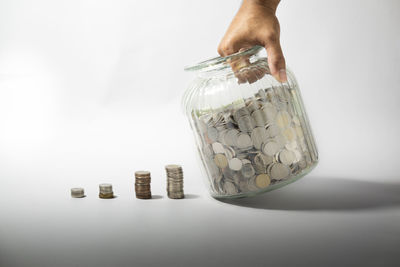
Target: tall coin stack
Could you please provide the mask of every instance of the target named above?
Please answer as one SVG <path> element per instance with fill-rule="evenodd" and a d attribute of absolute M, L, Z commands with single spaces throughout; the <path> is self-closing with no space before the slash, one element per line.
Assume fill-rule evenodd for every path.
<path fill-rule="evenodd" d="M 151 190 L 150 184 L 151 180 L 151 176 L 149 171 L 136 171 L 135 174 L 135 187 L 136 197 L 139 199 L 152 199 Z"/>
<path fill-rule="evenodd" d="M 172 199 L 180 199 L 184 198 L 183 183 L 183 171 L 181 166 L 177 165 L 167 165 L 165 167 L 167 175 L 167 189 L 168 197 Z"/>

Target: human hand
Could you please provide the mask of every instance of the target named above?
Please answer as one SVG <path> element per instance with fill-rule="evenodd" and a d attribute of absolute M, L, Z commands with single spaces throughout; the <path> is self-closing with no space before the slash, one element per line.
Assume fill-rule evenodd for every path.
<path fill-rule="evenodd" d="M 218 51 L 221 56 L 227 56 L 245 49 L 258 45 L 265 47 L 267 53 L 270 72 L 278 81 L 283 82 L 287 81 L 285 61 L 280 44 L 280 29 L 279 22 L 275 15 L 275 12 L 280 0 L 244 0 L 242 5 L 230 25 L 225 35 L 219 45 Z M 235 72 L 235 65 L 231 65 Z M 246 63 L 246 58 L 242 60 Z"/>

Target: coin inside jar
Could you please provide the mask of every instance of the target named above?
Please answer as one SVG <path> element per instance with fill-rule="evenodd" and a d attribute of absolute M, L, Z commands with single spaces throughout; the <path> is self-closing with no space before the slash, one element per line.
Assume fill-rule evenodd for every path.
<path fill-rule="evenodd" d="M 295 161 L 296 157 L 295 153 L 289 150 L 285 149 L 283 149 L 283 150 L 279 152 L 279 161 L 284 164 L 288 166 L 292 164 Z"/>
<path fill-rule="evenodd" d="M 284 110 L 279 112 L 276 117 L 276 123 L 279 127 L 284 128 L 286 128 L 291 122 L 291 117 L 289 113 L 288 112 Z"/>
<path fill-rule="evenodd" d="M 251 147 L 253 145 L 250 136 L 247 134 L 241 133 L 237 138 L 237 147 L 243 149 Z"/>
<path fill-rule="evenodd" d="M 283 132 L 283 136 L 290 142 L 294 141 L 296 137 L 296 133 L 294 129 L 290 127 L 288 128 L 286 128 Z"/>
<path fill-rule="evenodd" d="M 262 108 L 262 109 L 264 113 L 268 123 L 272 122 L 274 121 L 277 114 L 277 110 L 276 109 L 272 104 L 267 102 L 267 104 L 266 102 Z"/>
<path fill-rule="evenodd" d="M 218 130 L 214 127 L 209 127 L 207 132 L 209 139 L 213 141 L 213 142 L 217 141 L 218 137 Z"/>
<path fill-rule="evenodd" d="M 264 154 L 269 155 L 267 156 L 272 156 L 278 152 L 280 148 L 280 146 L 276 141 L 272 140 L 270 140 L 264 144 L 263 149 Z"/>
<path fill-rule="evenodd" d="M 272 138 L 273 137 L 274 137 L 281 133 L 279 132 L 281 131 L 279 127 L 275 124 L 269 124 L 267 128 L 266 127 L 267 135 Z"/>
<path fill-rule="evenodd" d="M 310 166 L 312 160 L 310 154 L 308 140 L 303 137 L 308 133 L 301 128 L 300 120 L 304 119 L 294 107 L 295 103 L 291 96 L 291 92 L 287 92 L 289 87 L 277 86 L 259 90 L 252 96 L 215 109 L 194 112 L 193 119 L 199 118 L 200 129 L 196 129 L 201 138 L 198 139 L 202 146 L 200 147 L 201 159 L 206 168 L 207 174 L 210 179 L 210 186 L 214 196 L 233 196 L 250 192 L 259 192 L 268 187 L 271 183 L 276 184 L 283 180 L 294 177 Z M 172 179 L 170 184 L 174 186 L 174 182 Z"/>
<path fill-rule="evenodd" d="M 267 131 L 264 127 L 256 127 L 253 131 L 251 135 L 251 137 L 253 144 L 256 149 L 261 149 L 262 143 L 266 140 L 268 136 Z"/>
<path fill-rule="evenodd" d="M 271 181 L 270 180 L 269 176 L 266 174 L 261 174 L 257 176 L 256 177 L 255 182 L 257 187 L 260 188 L 265 188 L 269 186 Z"/>
<path fill-rule="evenodd" d="M 227 167 L 228 163 L 226 156 L 222 154 L 216 154 L 214 158 L 214 161 L 216 165 L 220 168 L 222 168 L 222 169 Z"/>
<path fill-rule="evenodd" d="M 255 175 L 255 170 L 252 164 L 250 162 L 248 163 L 243 163 L 241 172 L 242 172 L 243 177 L 248 178 L 249 178 Z"/>
<path fill-rule="evenodd" d="M 225 150 L 222 144 L 217 142 L 213 142 L 215 143 L 212 143 L 212 147 L 215 154 L 224 154 L 225 152 Z"/>
<path fill-rule="evenodd" d="M 242 161 L 240 159 L 236 158 L 231 158 L 233 159 L 229 160 L 229 168 L 235 171 L 237 171 L 241 170 L 242 166 Z"/>
<path fill-rule="evenodd" d="M 288 177 L 290 173 L 290 168 L 287 166 L 281 163 L 275 163 L 270 166 L 270 170 L 269 172 L 272 179 L 280 180 L 284 179 Z"/>

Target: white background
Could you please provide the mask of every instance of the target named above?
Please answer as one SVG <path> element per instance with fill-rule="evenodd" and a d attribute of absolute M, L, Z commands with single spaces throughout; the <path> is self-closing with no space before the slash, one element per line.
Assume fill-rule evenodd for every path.
<path fill-rule="evenodd" d="M 216 55 L 217 46 L 241 1 L 44 1 L 0 0 L 0 266 L 79 266 L 214 265 L 234 265 L 270 263 L 274 266 L 283 265 L 391 264 L 398 265 L 400 260 L 396 253 L 400 243 L 399 135 L 400 43 L 400 1 L 282 1 L 277 14 L 281 24 L 281 41 L 288 65 L 296 74 L 320 153 L 320 164 L 308 177 L 294 184 L 261 197 L 226 203 L 210 198 L 203 183 L 191 131 L 180 107 L 180 98 L 194 75 L 183 72 L 183 67 Z M 164 164 L 182 163 L 185 173 L 186 200 L 173 201 L 166 198 Z M 152 191 L 156 198 L 150 201 L 135 200 L 133 189 L 133 172 L 140 169 L 152 171 Z M 103 182 L 111 182 L 118 199 L 98 200 L 97 185 Z M 78 200 L 69 198 L 69 189 L 75 186 L 85 187 L 87 198 Z"/>

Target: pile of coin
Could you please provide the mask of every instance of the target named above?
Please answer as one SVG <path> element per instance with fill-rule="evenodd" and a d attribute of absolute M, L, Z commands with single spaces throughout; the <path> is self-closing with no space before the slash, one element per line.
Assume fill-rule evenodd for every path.
<path fill-rule="evenodd" d="M 85 197 L 84 190 L 83 188 L 72 188 L 71 191 L 71 197 L 76 198 L 81 198 Z"/>
<path fill-rule="evenodd" d="M 149 171 L 136 171 L 135 174 L 135 189 L 136 197 L 139 199 L 151 199 L 152 195 L 151 194 L 151 185 L 150 187 L 151 180 L 151 175 Z"/>
<path fill-rule="evenodd" d="M 201 158 L 211 181 L 211 188 L 214 196 L 231 196 L 267 190 L 268 187 L 302 174 L 316 159 L 315 145 L 312 140 L 310 131 L 307 127 L 306 118 L 293 101 L 296 97 L 296 90 L 283 86 L 279 86 L 260 90 L 253 96 L 230 105 L 215 109 L 192 112 L 192 118 L 199 138 Z"/>
<path fill-rule="evenodd" d="M 165 166 L 167 178 L 167 193 L 169 198 L 174 199 L 179 199 L 184 198 L 183 183 L 183 171 L 181 166 L 172 164 L 170 165 Z"/>
<path fill-rule="evenodd" d="M 99 198 L 105 199 L 109 199 L 114 198 L 112 186 L 111 184 L 104 183 L 99 185 Z"/>

